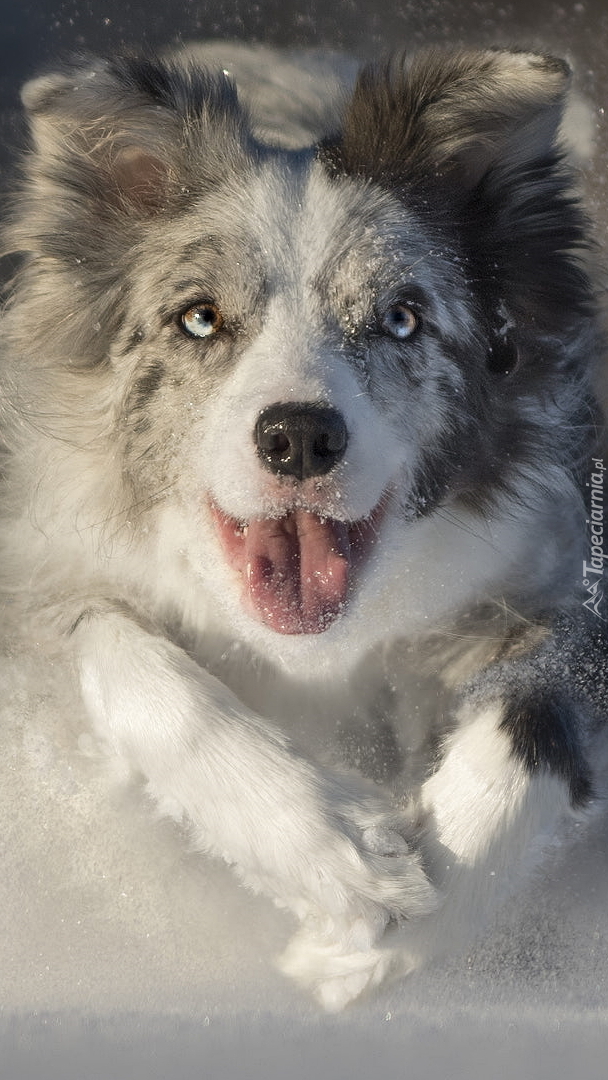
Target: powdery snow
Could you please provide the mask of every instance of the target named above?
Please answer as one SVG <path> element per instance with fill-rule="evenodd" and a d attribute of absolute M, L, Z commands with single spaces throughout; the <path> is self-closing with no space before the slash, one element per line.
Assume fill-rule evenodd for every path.
<path fill-rule="evenodd" d="M 556 868 L 545 873 L 469 956 L 458 955 L 404 981 L 384 988 L 337 1017 L 328 1017 L 272 968 L 272 960 L 285 946 L 292 928 L 291 918 L 239 887 L 225 867 L 191 852 L 178 827 L 156 818 L 144 795 L 94 746 L 65 669 L 34 647 L 31 655 L 7 656 L 1 668 L 0 803 L 4 828 L 0 886 L 1 1080 L 193 1077 L 309 1078 L 363 1080 L 374 1075 L 425 1077 L 605 1077 L 605 1052 L 608 1047 L 608 854 L 604 821 L 599 819 Z"/>

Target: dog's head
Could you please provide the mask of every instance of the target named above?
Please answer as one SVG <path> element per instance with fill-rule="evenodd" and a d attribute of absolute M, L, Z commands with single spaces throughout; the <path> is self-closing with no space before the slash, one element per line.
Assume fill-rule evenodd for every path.
<path fill-rule="evenodd" d="M 18 246 L 32 253 L 20 294 L 32 313 L 27 348 L 63 375 L 81 412 L 80 450 L 107 456 L 103 489 L 115 502 L 91 513 L 116 519 L 119 505 L 134 531 L 159 536 L 152 577 L 162 572 L 162 559 L 183 561 L 246 635 L 333 635 L 350 611 L 365 619 L 380 606 L 379 629 L 397 591 L 407 594 L 412 551 L 429 558 L 445 515 L 495 515 L 526 477 L 547 485 L 548 471 L 568 465 L 584 393 L 578 367 L 590 288 L 575 256 L 584 231 L 555 142 L 569 73 L 560 61 L 526 53 L 482 51 L 452 55 L 428 54 L 408 65 L 401 59 L 362 71 L 338 130 L 307 151 L 287 151 L 258 144 L 230 81 L 178 66 L 140 60 L 103 63 L 33 82 L 24 91 L 36 135 L 29 192 L 15 228 Z"/>

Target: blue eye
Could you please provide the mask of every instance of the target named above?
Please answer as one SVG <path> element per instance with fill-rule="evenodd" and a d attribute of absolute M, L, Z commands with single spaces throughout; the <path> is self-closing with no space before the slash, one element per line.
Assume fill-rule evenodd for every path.
<path fill-rule="evenodd" d="M 189 336 L 197 338 L 209 338 L 218 332 L 223 325 L 223 318 L 219 309 L 213 303 L 203 303 L 192 306 L 180 315 L 180 323 L 182 328 Z"/>
<path fill-rule="evenodd" d="M 397 340 L 405 340 L 411 337 L 415 332 L 419 325 L 419 318 L 415 311 L 407 305 L 398 303 L 391 306 L 385 313 L 381 320 L 382 329 Z"/>

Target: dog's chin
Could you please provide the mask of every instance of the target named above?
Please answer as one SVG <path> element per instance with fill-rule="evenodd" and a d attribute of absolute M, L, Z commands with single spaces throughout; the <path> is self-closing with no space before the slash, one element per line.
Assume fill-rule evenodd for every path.
<path fill-rule="evenodd" d="M 345 521 L 323 515 L 313 509 L 296 507 L 277 517 L 254 517 L 247 521 L 239 521 L 214 505 L 210 508 L 215 530 L 225 561 L 240 585 L 240 601 L 245 616 L 276 634 L 299 638 L 323 634 L 344 618 L 357 591 L 358 581 L 373 550 L 385 511 L 385 505 L 382 499 L 369 515 L 356 521 Z"/>

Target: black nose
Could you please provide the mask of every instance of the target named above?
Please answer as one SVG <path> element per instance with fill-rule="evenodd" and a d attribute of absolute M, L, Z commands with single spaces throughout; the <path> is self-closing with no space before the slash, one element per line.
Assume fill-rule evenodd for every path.
<path fill-rule="evenodd" d="M 332 407 L 317 403 L 290 403 L 275 403 L 262 411 L 255 425 L 254 436 L 258 454 L 266 468 L 278 475 L 291 475 L 301 481 L 328 473 L 343 456 L 348 440 L 347 429 L 342 415 Z"/>

